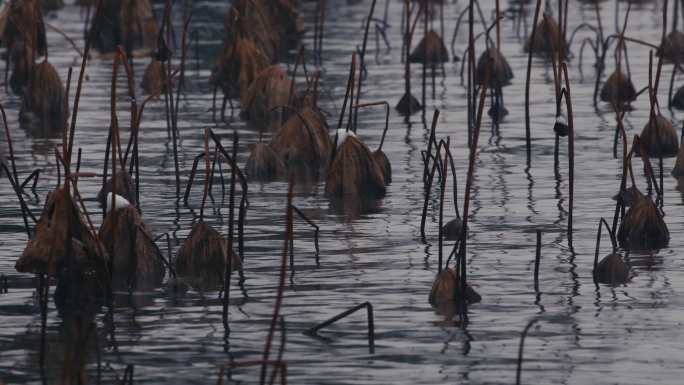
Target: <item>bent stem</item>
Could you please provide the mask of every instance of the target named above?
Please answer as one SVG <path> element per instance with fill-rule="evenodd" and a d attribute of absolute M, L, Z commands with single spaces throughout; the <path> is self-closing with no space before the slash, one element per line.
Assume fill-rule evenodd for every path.
<path fill-rule="evenodd" d="M 568 72 L 566 63 L 561 63 L 561 68 L 565 79 L 565 87 L 564 91 L 566 103 L 566 108 L 568 116 L 568 153 L 569 185 L 569 199 L 568 222 L 568 239 L 570 248 L 572 249 L 573 214 L 574 190 L 574 122 L 571 97 L 570 86 Z"/>
<path fill-rule="evenodd" d="M 264 384 L 267 368 L 266 361 L 268 361 L 273 337 L 278 319 L 280 314 L 280 308 L 282 304 L 287 262 L 288 248 L 289 242 L 292 237 L 293 221 L 293 214 L 292 203 L 293 195 L 294 177 L 290 175 L 288 187 L 286 213 L 286 229 L 284 239 L 283 250 L 281 259 L 279 279 L 277 295 L 268 335 L 265 346 L 262 360 L 265 361 L 261 368 L 260 380 L 260 384 Z"/>
<path fill-rule="evenodd" d="M 516 385 L 521 385 L 521 378 L 523 358 L 524 344 L 525 339 L 530 329 L 533 325 L 539 321 L 537 318 L 536 318 L 529 321 L 525 327 L 521 335 L 519 347 L 517 360 L 516 379 Z"/>
<path fill-rule="evenodd" d="M 615 235 L 604 218 L 602 217 L 599 222 L 599 225 L 597 231 L 596 242 L 595 255 L 593 269 L 593 279 L 595 284 L 598 285 L 597 272 L 598 262 L 600 247 L 601 235 L 602 227 L 604 226 L 610 237 L 612 248 L 612 253 L 615 253 L 617 249 L 617 245 Z"/>
<path fill-rule="evenodd" d="M 375 102 L 359 104 L 352 106 L 352 108 L 356 109 L 369 107 L 383 105 L 386 107 L 385 125 L 377 151 L 381 151 L 387 131 L 388 131 L 389 126 L 390 104 L 386 101 L 378 101 L 380 102 Z M 356 132 L 356 122 L 354 125 L 354 132 Z"/>

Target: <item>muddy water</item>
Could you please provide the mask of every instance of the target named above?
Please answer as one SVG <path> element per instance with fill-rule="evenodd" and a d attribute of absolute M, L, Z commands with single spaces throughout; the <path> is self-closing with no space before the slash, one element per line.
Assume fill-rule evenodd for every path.
<path fill-rule="evenodd" d="M 467 167 L 465 90 L 459 78 L 460 62 L 447 64 L 428 93 L 427 115 L 415 114 L 407 120 L 393 112 L 384 149 L 393 165 L 393 181 L 379 210 L 350 220 L 330 209 L 321 183 L 296 187 L 295 204 L 321 226 L 320 265 L 316 266 L 312 231 L 302 223 L 295 224 L 296 273 L 286 287 L 282 313 L 286 318 L 288 375 L 290 383 L 355 384 L 514 383 L 518 337 L 528 320 L 539 317 L 526 342 L 524 383 L 613 384 L 677 383 L 683 363 L 678 336 L 684 317 L 684 265 L 681 261 L 683 197 L 669 173 L 674 159 L 665 159 L 665 218 L 671 233 L 670 247 L 651 254 L 629 256 L 636 275 L 627 286 L 595 288 L 591 276 L 596 229 L 600 216 L 611 217 L 621 164 L 612 157 L 614 116 L 605 105 L 593 106 L 594 57 L 585 56 L 583 71 L 579 71 L 579 41 L 590 34 L 581 31 L 575 39 L 570 69 L 576 128 L 574 255 L 565 234 L 568 205 L 567 141 L 562 140 L 560 177 L 553 175 L 554 101 L 551 65 L 535 58 L 532 73 L 532 164 L 526 167 L 524 127 L 524 90 L 526 57 L 511 14 L 502 27 L 503 51 L 517 76 L 504 93 L 509 114 L 496 131 L 488 119 L 483 127 L 473 189 L 467 267 L 471 283 L 483 297 L 483 303 L 470 307 L 470 324 L 463 330 L 432 311 L 426 299 L 437 268 L 437 215 L 431 209 L 426 243 L 420 240 L 420 216 L 423 198 L 421 149 L 425 148 L 433 109 L 441 109 L 437 135 L 451 137 L 459 180 L 459 205 Z M 88 377 L 95 382 L 99 357 L 103 381 L 111 383 L 127 364 L 134 364 L 136 383 L 210 383 L 217 380 L 218 366 L 231 360 L 258 359 L 262 351 L 275 297 L 284 226 L 285 182 L 250 183 L 245 246 L 245 293 L 234 288 L 230 308 L 231 337 L 224 343 L 219 294 L 190 292 L 175 296 L 163 289 L 119 298 L 112 323 L 102 313 L 96 317 L 98 341 L 87 346 Z M 9 383 L 39 383 L 40 312 L 31 276 L 16 273 L 13 266 L 26 241 L 18 203 L 5 178 L 0 185 L 0 273 L 8 277 L 9 293 L 0 295 L 0 380 Z M 227 123 L 215 124 L 210 117 L 211 97 L 207 82 L 211 60 L 220 46 L 221 16 L 227 4 L 196 2 L 192 28 L 199 36 L 197 56 L 192 46 L 187 93 L 182 96 L 179 121 L 182 180 L 185 184 L 194 156 L 201 151 L 203 129 L 210 126 L 228 145 L 234 129 L 240 134 L 239 160 L 242 165 L 259 134 L 234 116 Z M 188 207 L 176 196 L 171 142 L 167 137 L 163 101 L 148 105 L 141 125 L 141 197 L 143 216 L 156 235 L 169 232 L 174 250 L 188 234 L 202 199 L 196 188 Z M 362 39 L 362 24 L 370 2 L 329 1 L 322 69 L 323 105 L 336 123 L 351 51 Z M 74 145 L 83 149 L 83 171 L 101 172 L 108 126 L 111 59 L 94 59 L 88 67 Z M 403 93 L 401 54 L 401 1 L 391 1 L 388 10 L 390 51 L 370 37 L 363 100 L 397 102 Z M 52 148 L 60 139 L 46 138 L 17 127 L 19 99 L 3 92 L 0 98 L 7 111 L 19 173 L 25 176 L 36 167 L 42 170 L 37 196 L 28 196 L 30 208 L 38 215 L 46 194 L 58 181 Z M 353 315 L 312 339 L 301 332 L 348 307 L 370 300 L 375 309 L 376 351 L 368 353 L 363 312 Z M 65 340 L 70 338 L 62 317 L 50 302 L 47 324 L 47 376 L 51 383 L 59 378 Z M 661 2 L 634 6 L 627 34 L 658 44 L 662 25 Z M 70 5 L 45 17 L 83 45 L 82 20 L 79 8 Z M 49 31 L 50 59 L 65 80 L 68 66 L 80 63 L 61 35 Z M 358 133 L 373 148 L 379 141 L 385 113 L 379 109 L 360 113 Z M 648 49 L 631 45 L 629 58 L 635 86 L 640 89 L 648 83 Z M 628 137 L 640 132 L 648 117 L 648 99 L 641 96 L 625 119 Z M 535 229 L 544 229 L 539 298 L 534 292 L 532 279 Z M 208 221 L 226 233 L 227 204 L 216 187 Z M 572 1 L 568 20 L 571 29 L 583 21 L 595 24 L 594 8 Z M 98 212 L 94 199 L 100 179 L 91 177 L 78 183 L 91 211 Z M 444 9 L 447 45 L 463 5 L 447 3 Z M 616 9 L 613 1 L 600 3 L 605 34 L 615 31 Z M 257 382 L 258 368 L 236 370 L 232 378 L 247 383 Z M 666 65 L 660 93 L 664 107 L 671 65 Z M 466 46 L 465 24 L 455 42 L 458 57 Z M 120 122 L 129 121 L 125 95 L 120 93 Z M 302 5 L 307 25 L 313 25 L 313 4 Z M 414 94 L 420 98 L 419 67 L 414 65 Z M 139 79 L 147 60 L 138 59 L 134 68 Z M 680 115 L 661 109 L 680 126 Z M 494 4 L 483 4 L 484 14 L 488 17 Z M 453 214 L 453 202 L 448 198 L 446 212 Z M 377 13 L 382 16 L 385 2 L 379 1 Z M 621 18 L 627 5 L 621 3 L 618 11 Z M 304 43 L 313 46 L 310 32 Z M 604 238 L 603 254 L 610 251 Z M 529 21 L 534 9 L 527 7 Z M 6 153 L 4 136 L 0 148 Z"/>

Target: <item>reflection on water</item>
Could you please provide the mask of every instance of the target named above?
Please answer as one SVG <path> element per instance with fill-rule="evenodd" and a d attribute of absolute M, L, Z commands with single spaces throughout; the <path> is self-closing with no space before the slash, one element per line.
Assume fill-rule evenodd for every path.
<path fill-rule="evenodd" d="M 668 176 L 674 159 L 664 160 L 665 219 L 672 235 L 669 248 L 646 254 L 631 253 L 626 259 L 636 274 L 626 286 L 596 288 L 591 275 L 597 220 L 611 217 L 622 164 L 614 158 L 615 118 L 608 105 L 593 106 L 594 61 L 585 47 L 582 73 L 578 67 L 579 42 L 593 34 L 587 30 L 579 31 L 570 50 L 575 54 L 569 65 L 576 125 L 575 193 L 573 250 L 569 250 L 566 229 L 568 208 L 567 138 L 560 139 L 558 168 L 554 160 L 555 97 L 550 62 L 533 60 L 531 104 L 532 154 L 529 165 L 526 160 L 523 93 L 527 58 L 521 47 L 530 28 L 534 4 L 509 2 L 502 28 L 502 51 L 516 75 L 503 94 L 509 114 L 495 127 L 485 118 L 473 187 L 467 261 L 469 281 L 484 300 L 469 307 L 468 327 L 433 312 L 427 298 L 437 270 L 437 187 L 429 200 L 425 245 L 420 238 L 420 219 L 424 194 L 422 150 L 427 148 L 432 112 L 440 108 L 437 139 L 450 136 L 461 204 L 467 165 L 467 101 L 458 63 L 449 62 L 427 83 L 425 111 L 405 118 L 392 111 L 384 149 L 393 167 L 392 183 L 376 208 L 350 216 L 324 196 L 324 183 L 315 181 L 296 186 L 294 204 L 320 226 L 320 256 L 315 253 L 313 233 L 303 222 L 295 221 L 295 273 L 286 287 L 282 313 L 286 319 L 288 375 L 291 383 L 332 384 L 513 383 L 519 335 L 530 318 L 540 317 L 526 339 L 523 381 L 538 383 L 600 384 L 619 383 L 677 383 L 676 369 L 684 365 L 678 334 L 683 317 L 684 264 L 680 257 L 684 183 Z M 286 182 L 251 183 L 245 233 L 245 290 L 231 290 L 230 339 L 224 342 L 219 293 L 174 292 L 165 287 L 146 293 L 117 295 L 113 315 L 105 308 L 91 316 L 60 315 L 51 300 L 48 308 L 46 376 L 52 381 L 113 383 L 133 363 L 136 383 L 209 383 L 217 380 L 218 366 L 232 360 L 260 359 L 277 289 L 287 187 Z M 7 383 L 40 383 L 40 309 L 31 276 L 15 273 L 14 264 L 26 241 L 18 203 L 8 183 L 0 183 L 0 273 L 8 277 L 8 293 L 0 293 L 0 381 Z M 224 124 L 212 121 L 209 70 L 220 44 L 225 3 L 194 2 L 186 95 L 181 96 L 179 121 L 181 181 L 186 184 L 194 158 L 203 148 L 203 129 L 210 126 L 227 144 L 234 129 L 240 134 L 239 164 L 246 162 L 249 146 L 259 141 L 259 131 L 246 126 L 232 110 Z M 187 206 L 175 193 L 172 144 L 167 134 L 163 100 L 149 102 L 141 123 L 140 186 L 142 216 L 155 235 L 168 233 L 174 254 L 198 217 L 201 195 L 192 193 Z M 350 54 L 362 40 L 362 24 L 370 2 L 328 1 L 321 83 L 321 104 L 335 123 L 345 89 Z M 96 58 L 88 65 L 78 118 L 75 147 L 82 148 L 83 172 L 101 172 L 108 127 L 110 60 Z M 400 24 L 403 2 L 387 0 L 389 50 L 379 35 L 370 39 L 362 102 L 385 100 L 394 105 L 404 93 Z M 18 127 L 19 98 L 3 93 L 20 176 L 41 168 L 37 196 L 26 195 L 27 203 L 37 215 L 58 178 L 53 149 L 62 139 L 36 135 Z M 364 317 L 355 315 L 331 327 L 326 340 L 312 339 L 301 332 L 365 300 L 375 306 L 376 354 L 368 354 Z M 646 3 L 632 6 L 628 34 L 655 44 L 660 42 L 662 3 Z M 79 7 L 71 5 L 45 16 L 83 46 L 83 21 Z M 51 60 L 64 80 L 69 66 L 78 66 L 78 59 L 61 35 L 48 30 Z M 378 143 L 384 126 L 384 110 L 359 111 L 358 133 L 367 144 Z M 216 182 L 205 215 L 210 224 L 226 235 L 227 200 Z M 648 83 L 648 49 L 629 45 L 629 66 L 637 90 Z M 623 119 L 628 138 L 640 132 L 648 118 L 648 99 L 642 95 Z M 611 34 L 622 22 L 626 5 L 609 1 L 600 3 L 604 31 Z M 581 22 L 597 24 L 593 5 L 572 3 L 568 19 L 571 30 Z M 78 185 L 90 212 L 100 213 L 95 200 L 100 178 L 81 178 Z M 536 228 L 544 231 L 538 293 L 534 289 L 532 271 Z M 463 3 L 444 2 L 445 42 L 449 42 Z M 233 380 L 254 384 L 258 368 L 233 369 Z M 119 115 L 122 126 L 129 114 L 124 80 L 120 78 Z M 468 37 L 462 24 L 452 55 L 462 56 Z M 414 95 L 421 96 L 420 65 L 412 65 Z M 308 27 L 313 25 L 315 3 L 301 2 Z M 139 82 L 147 61 L 138 59 L 133 65 Z M 660 109 L 679 128 L 680 113 Z M 488 18 L 495 3 L 483 2 L 483 15 Z M 446 213 L 453 213 L 453 199 L 447 194 Z M 311 48 L 313 36 L 308 32 L 303 43 Z M 664 85 L 659 91 L 662 105 L 668 90 Z M 665 63 L 663 74 L 668 76 L 673 66 Z M 478 53 L 484 49 L 484 39 L 478 39 Z M 416 43 L 422 36 L 422 28 L 416 28 Z M 7 154 L 3 135 L 0 153 Z M 157 243 L 166 254 L 163 237 Z"/>

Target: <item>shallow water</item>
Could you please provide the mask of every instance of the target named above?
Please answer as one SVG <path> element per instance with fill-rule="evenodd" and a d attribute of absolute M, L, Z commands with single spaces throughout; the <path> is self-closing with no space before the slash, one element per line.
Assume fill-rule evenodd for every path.
<path fill-rule="evenodd" d="M 426 244 L 420 240 L 420 220 L 423 198 L 421 149 L 425 149 L 433 109 L 441 109 L 437 137 L 450 136 L 459 180 L 460 205 L 467 167 L 466 98 L 459 76 L 460 63 L 448 63 L 436 82 L 433 99 L 428 87 L 427 115 L 415 114 L 408 121 L 393 111 L 384 149 L 393 166 L 393 181 L 378 211 L 351 220 L 330 209 L 322 182 L 296 188 L 295 203 L 320 226 L 320 266 L 316 266 L 312 231 L 299 220 L 295 226 L 296 273 L 286 286 L 282 311 L 287 323 L 286 359 L 290 383 L 331 384 L 423 384 L 446 383 L 485 384 L 514 383 L 519 335 L 529 319 L 540 318 L 525 342 L 524 383 L 610 384 L 676 383 L 684 362 L 678 339 L 684 318 L 684 264 L 677 256 L 682 250 L 682 196 L 669 172 L 675 160 L 665 159 L 665 218 L 671 233 L 670 247 L 648 255 L 630 255 L 636 275 L 627 286 L 595 288 L 591 276 L 597 224 L 601 216 L 612 217 L 622 163 L 612 157 L 615 118 L 606 105 L 593 106 L 594 68 L 585 50 L 583 73 L 578 68 L 579 41 L 590 34 L 580 31 L 571 48 L 575 56 L 569 64 L 576 132 L 574 233 L 572 254 L 565 233 L 568 206 L 567 141 L 562 139 L 560 179 L 553 173 L 554 101 L 551 65 L 539 59 L 533 60 L 531 106 L 533 143 L 531 168 L 525 164 L 524 87 L 527 58 L 511 17 L 502 26 L 503 51 L 516 77 L 503 91 L 509 113 L 496 132 L 488 118 L 483 125 L 472 193 L 467 262 L 470 282 L 483 297 L 482 303 L 471 306 L 466 330 L 447 322 L 428 305 L 427 297 L 437 269 L 437 205 L 431 207 Z M 246 296 L 235 286 L 231 295 L 229 344 L 224 343 L 219 294 L 192 292 L 175 296 L 162 289 L 121 300 L 114 313 L 114 334 L 109 333 L 112 325 L 102 313 L 97 316 L 97 346 L 88 346 L 88 374 L 94 382 L 99 351 L 104 382 L 112 382 L 127 364 L 134 364 L 136 383 L 213 383 L 223 362 L 261 358 L 275 297 L 281 253 L 287 185 L 283 182 L 250 183 L 245 245 Z M 17 200 L 5 178 L 0 185 L 0 273 L 8 277 L 9 293 L 0 295 L 0 380 L 9 383 L 39 383 L 40 312 L 31 275 L 17 274 L 13 265 L 27 242 Z M 222 15 L 228 4 L 195 2 L 192 29 L 199 31 L 199 63 L 192 46 L 187 85 L 180 112 L 182 188 L 187 180 L 193 157 L 202 150 L 203 128 L 212 127 L 228 148 L 233 130 L 240 134 L 239 162 L 244 165 L 250 144 L 258 142 L 258 133 L 235 117 L 223 125 L 212 122 L 210 92 L 207 82 L 211 62 L 221 43 Z M 145 221 L 157 235 L 169 232 L 175 251 L 189 231 L 200 206 L 199 180 L 187 208 L 176 196 L 173 160 L 162 101 L 148 105 L 141 125 L 141 205 Z M 322 71 L 323 105 L 336 124 L 352 49 L 362 41 L 362 24 L 370 3 L 337 1 L 328 1 Z M 95 59 L 89 64 L 78 116 L 75 146 L 83 149 L 82 170 L 101 173 L 108 125 L 111 59 Z M 400 26 L 402 1 L 389 3 L 391 51 L 369 39 L 363 101 L 387 100 L 393 106 L 404 92 Z M 42 170 L 37 197 L 29 196 L 29 206 L 38 216 L 46 194 L 58 181 L 52 148 L 61 140 L 39 137 L 18 127 L 19 98 L 2 92 L 0 99 L 7 111 L 19 174 L 25 176 L 38 167 Z M 376 353 L 368 353 L 364 314 L 359 312 L 321 333 L 325 339 L 307 337 L 303 330 L 365 300 L 375 307 Z M 627 34 L 658 45 L 662 22 L 662 3 L 647 3 L 633 7 Z M 47 325 L 49 383 L 59 378 L 65 322 L 50 301 Z M 80 8 L 69 5 L 45 17 L 83 45 Z M 65 80 L 68 66 L 81 63 L 62 37 L 49 30 L 50 59 Z M 372 148 L 379 142 L 385 112 L 379 109 L 360 112 L 358 133 Z M 637 90 L 648 84 L 648 49 L 630 44 L 631 74 Z M 642 95 L 624 119 L 628 136 L 638 134 L 648 118 L 648 99 Z M 225 234 L 227 206 L 216 186 L 208 220 Z M 94 200 L 101 178 L 83 178 L 78 186 L 98 224 L 101 216 Z M 535 229 L 544 230 L 539 297 L 534 294 L 533 279 Z M 593 7 L 572 1 L 568 18 L 571 29 L 582 21 L 595 24 Z M 660 91 L 663 114 L 680 126 L 681 115 L 666 110 L 670 65 L 665 65 Z M 444 9 L 447 46 L 463 4 L 448 3 Z M 615 2 L 600 4 L 605 34 L 615 32 Z M 120 78 L 118 115 L 127 138 L 128 104 Z M 233 378 L 244 383 L 258 382 L 258 368 L 234 370 Z M 413 94 L 420 98 L 420 66 L 413 65 Z M 314 3 L 301 5 L 307 26 L 313 26 Z M 467 42 L 465 23 L 455 43 L 460 57 Z M 139 80 L 147 60 L 136 60 L 135 72 Z M 602 254 L 609 253 L 609 241 L 604 236 Z M 453 202 L 448 198 L 447 216 L 453 215 Z M 385 1 L 380 1 L 375 14 L 382 15 Z M 312 47 L 312 33 L 306 34 L 305 45 Z M 489 17 L 493 3 L 482 6 Z M 7 153 L 3 134 L 0 153 Z M 620 2 L 620 20 L 627 5 Z M 528 4 L 529 21 L 535 10 Z"/>

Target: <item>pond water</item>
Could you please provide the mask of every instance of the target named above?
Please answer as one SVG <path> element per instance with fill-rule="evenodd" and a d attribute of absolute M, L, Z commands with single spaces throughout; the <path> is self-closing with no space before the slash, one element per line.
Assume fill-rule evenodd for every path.
<path fill-rule="evenodd" d="M 496 131 L 488 117 L 483 124 L 472 192 L 467 261 L 469 282 L 482 296 L 482 303 L 471 306 L 467 328 L 445 320 L 428 305 L 428 295 L 437 270 L 437 199 L 432 199 L 425 242 L 419 237 L 423 195 L 421 150 L 426 149 L 433 110 L 440 109 L 437 138 L 450 136 L 459 184 L 460 205 L 468 165 L 466 92 L 459 75 L 461 62 L 447 63 L 428 92 L 426 113 L 404 118 L 392 110 L 384 149 L 392 165 L 393 179 L 379 210 L 350 219 L 331 209 L 322 182 L 295 187 L 294 203 L 320 226 L 320 266 L 316 265 L 312 230 L 296 219 L 294 240 L 296 273 L 286 284 L 282 311 L 287 327 L 286 359 L 289 383 L 330 384 L 491 384 L 514 383 L 520 333 L 530 319 L 539 318 L 526 340 L 522 382 L 544 384 L 645 384 L 678 382 L 684 360 L 678 340 L 684 319 L 684 276 L 682 224 L 684 196 L 669 173 L 675 159 L 665 159 L 664 210 L 671 235 L 670 247 L 653 253 L 629 255 L 636 276 L 626 286 L 596 288 L 591 277 L 597 225 L 601 217 L 612 218 L 622 161 L 613 158 L 615 115 L 605 104 L 593 105 L 594 59 L 586 49 L 583 68 L 579 68 L 579 42 L 592 34 L 583 29 L 574 40 L 569 66 L 575 122 L 575 192 L 573 254 L 566 235 L 568 200 L 567 140 L 561 139 L 560 176 L 554 175 L 554 90 L 550 62 L 533 59 L 531 94 L 532 162 L 527 168 L 525 144 L 524 94 L 527 59 L 514 19 L 521 15 L 508 13 L 501 30 L 502 50 L 515 74 L 512 84 L 503 90 L 508 114 Z M 104 310 L 95 318 L 98 338 L 86 347 L 89 382 L 95 382 L 99 358 L 103 382 L 113 383 L 127 364 L 134 364 L 136 383 L 205 384 L 217 381 L 219 366 L 232 360 L 260 359 L 275 300 L 282 249 L 287 182 L 249 183 L 249 207 L 245 229 L 245 292 L 233 287 L 230 309 L 230 338 L 225 343 L 218 292 L 173 294 L 162 288 L 128 297 L 122 294 L 111 323 Z M 0 273 L 8 277 L 8 293 L 0 295 L 0 381 L 9 384 L 40 384 L 39 360 L 41 315 L 32 276 L 15 272 L 14 265 L 27 241 L 17 199 L 3 175 L 0 185 Z M 238 110 L 225 124 L 212 121 L 210 88 L 207 83 L 212 61 L 220 47 L 225 2 L 203 1 L 191 3 L 195 14 L 190 29 L 198 31 L 199 44 L 191 47 L 186 93 L 181 97 L 179 121 L 181 177 L 184 187 L 194 158 L 202 149 L 204 128 L 211 127 L 229 145 L 234 129 L 240 134 L 239 162 L 242 166 L 260 134 L 238 118 Z M 156 235 L 169 233 L 174 252 L 185 238 L 198 214 L 201 197 L 196 187 L 187 207 L 176 194 L 171 140 L 167 136 L 163 101 L 149 103 L 142 120 L 140 143 L 141 206 L 144 219 Z M 351 53 L 361 42 L 369 2 L 327 1 L 322 71 L 323 106 L 333 127 L 341 106 Z M 82 171 L 101 173 L 108 128 L 111 59 L 95 58 L 88 64 L 74 145 L 83 149 Z M 390 50 L 370 36 L 362 101 L 398 102 L 404 90 L 401 56 L 401 1 L 387 1 Z M 36 196 L 29 196 L 28 205 L 37 216 L 58 178 L 53 149 L 62 139 L 39 137 L 18 127 L 19 99 L 2 91 L 0 100 L 7 110 L 18 170 L 24 177 L 37 167 L 42 170 Z M 65 341 L 70 336 L 64 320 L 50 300 L 47 317 L 47 382 L 59 381 Z M 633 5 L 627 34 L 658 45 L 662 26 L 662 2 L 646 2 Z M 355 313 L 312 338 L 302 332 L 346 309 L 366 301 L 373 303 L 377 347 L 369 354 L 364 312 Z M 60 34 L 48 30 L 50 58 L 64 80 L 69 66 L 77 73 L 80 59 Z M 45 16 L 83 47 L 83 13 L 70 2 L 65 8 Z M 384 123 L 383 109 L 361 111 L 357 133 L 372 147 L 378 145 Z M 628 57 L 637 90 L 648 84 L 648 49 L 631 43 Z M 648 97 L 640 96 L 624 119 L 628 137 L 639 133 L 649 117 Z M 226 235 L 228 206 L 216 186 L 206 219 Z M 627 3 L 600 2 L 604 33 L 613 33 Z M 593 5 L 572 1 L 569 7 L 569 29 L 583 22 L 597 25 Z M 101 178 L 83 178 L 78 186 L 91 212 L 99 213 L 95 199 Z M 447 46 L 465 2 L 445 2 L 444 13 Z M 544 230 L 538 297 L 533 288 L 535 230 Z M 659 91 L 663 114 L 681 126 L 681 114 L 665 109 L 671 65 L 666 64 Z M 232 378 L 241 383 L 258 383 L 259 368 L 235 369 Z M 127 139 L 128 104 L 120 78 L 119 115 Z M 315 3 L 304 1 L 301 7 L 306 26 L 313 27 Z M 454 44 L 461 57 L 467 42 L 467 27 L 463 24 Z M 413 93 L 420 98 L 420 66 L 413 65 Z M 134 64 L 137 84 L 148 59 L 139 58 Z M 529 30 L 535 4 L 524 5 Z M 482 3 L 484 15 L 489 19 L 495 3 Z M 311 29 L 304 37 L 306 47 L 314 46 Z M 453 216 L 453 201 L 447 197 L 446 216 Z M 386 4 L 380 0 L 375 13 L 382 16 Z M 609 253 L 607 236 L 602 243 L 602 255 Z M 518 2 L 501 6 L 518 11 Z M 0 153 L 8 153 L 3 134 Z M 419 26 L 414 42 L 423 34 Z M 608 72 L 615 63 L 607 59 Z M 164 4 L 155 4 L 160 15 Z"/>

